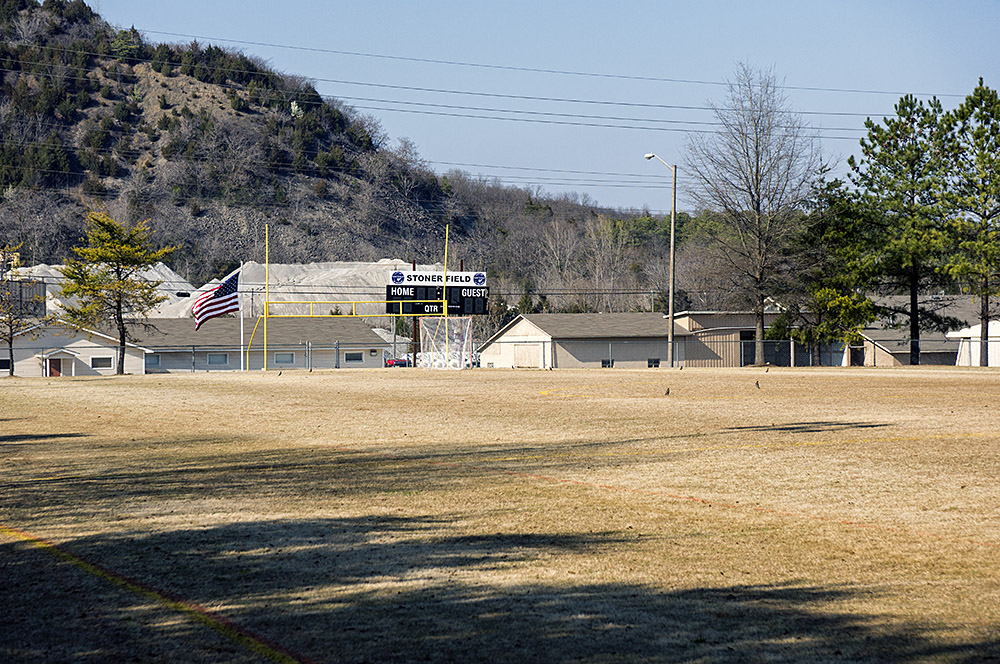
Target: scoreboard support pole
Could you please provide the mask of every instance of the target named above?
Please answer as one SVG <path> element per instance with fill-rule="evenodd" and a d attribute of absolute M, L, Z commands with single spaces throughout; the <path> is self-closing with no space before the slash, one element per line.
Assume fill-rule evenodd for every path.
<path fill-rule="evenodd" d="M 444 273 L 442 287 L 442 294 L 444 297 L 444 312 L 445 334 L 445 363 L 449 357 L 448 324 L 449 319 L 448 316 L 447 285 L 448 255 L 448 247 L 449 229 L 450 225 L 446 224 L 445 250 L 444 261 Z"/>

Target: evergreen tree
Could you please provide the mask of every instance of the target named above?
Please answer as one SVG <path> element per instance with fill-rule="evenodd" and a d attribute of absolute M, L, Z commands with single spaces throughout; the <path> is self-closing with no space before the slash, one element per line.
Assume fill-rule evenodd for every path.
<path fill-rule="evenodd" d="M 67 321 L 76 327 L 98 327 L 103 323 L 112 325 L 118 334 L 119 342 L 117 373 L 123 375 L 126 343 L 134 338 L 129 329 L 144 324 L 149 311 L 167 298 L 156 291 L 161 282 L 143 280 L 138 275 L 172 252 L 177 247 L 166 247 L 154 250 L 150 244 L 150 229 L 146 220 L 131 226 L 116 222 L 105 212 L 91 212 L 87 215 L 87 246 L 72 249 L 80 259 L 70 259 L 61 271 L 68 281 L 61 291 L 64 298 L 77 297 L 77 304 L 65 306 L 64 315 Z"/>
<path fill-rule="evenodd" d="M 870 227 L 861 209 L 840 180 L 833 180 L 818 189 L 810 214 L 809 232 L 801 236 L 793 251 L 798 256 L 801 267 L 787 292 L 782 293 L 781 300 L 785 308 L 768 330 L 767 337 L 773 340 L 792 339 L 806 346 L 814 363 L 819 363 L 819 346 L 826 342 L 857 343 L 861 341 L 861 330 L 876 318 L 876 306 L 863 292 L 866 283 L 864 273 L 856 268 L 858 246 L 863 244 L 865 230 Z"/>
<path fill-rule="evenodd" d="M 905 289 L 909 296 L 910 364 L 920 363 L 920 319 L 919 294 L 922 289 L 938 282 L 947 242 L 939 196 L 942 168 L 939 122 L 942 112 L 938 99 L 932 99 L 926 106 L 911 95 L 906 95 L 895 105 L 896 117 L 883 119 L 882 125 L 866 119 L 868 135 L 861 140 L 861 160 L 850 157 L 851 180 L 863 193 L 863 200 L 872 213 L 873 225 L 868 230 L 864 245 L 858 252 L 858 267 L 878 279 L 883 290 Z"/>
<path fill-rule="evenodd" d="M 946 272 L 958 281 L 980 301 L 981 347 L 980 366 L 988 366 L 988 326 L 990 315 L 990 297 L 1000 294 L 1000 158 L 1000 102 L 997 92 L 985 85 L 981 77 L 978 85 L 959 107 L 945 116 L 943 124 L 945 135 L 945 155 L 948 177 L 943 184 L 942 197 L 950 216 L 949 227 L 956 237 L 957 249 L 945 266 Z"/>

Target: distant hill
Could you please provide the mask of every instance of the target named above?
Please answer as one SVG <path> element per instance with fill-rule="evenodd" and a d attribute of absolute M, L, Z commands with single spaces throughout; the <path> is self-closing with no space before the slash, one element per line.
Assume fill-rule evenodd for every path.
<path fill-rule="evenodd" d="M 264 224 L 271 225 L 271 262 L 372 261 L 389 256 L 429 263 L 441 260 L 445 224 L 451 224 L 453 256 L 472 268 L 490 271 L 505 290 L 525 293 L 528 307 L 606 308 L 610 305 L 569 295 L 560 303 L 531 297 L 536 289 L 626 288 L 662 290 L 649 266 L 662 255 L 663 224 L 647 216 L 599 209 L 572 196 L 556 198 L 477 179 L 456 171 L 439 178 L 406 140 L 391 142 L 376 121 L 333 99 L 323 99 L 306 79 L 269 70 L 260 59 L 229 49 L 196 43 L 173 45 L 148 43 L 138 31 L 112 28 L 81 0 L 0 0 L 0 56 L 3 72 L 0 113 L 0 243 L 21 243 L 24 263 L 63 263 L 82 236 L 85 210 L 103 205 L 119 220 L 150 219 L 157 242 L 181 247 L 170 257 L 170 268 L 195 285 L 228 273 L 243 260 L 263 261 Z"/>

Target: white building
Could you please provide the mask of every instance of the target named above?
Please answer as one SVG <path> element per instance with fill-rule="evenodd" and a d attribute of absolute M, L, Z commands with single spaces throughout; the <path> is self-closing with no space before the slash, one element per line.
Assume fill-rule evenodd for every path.
<path fill-rule="evenodd" d="M 112 375 L 117 373 L 119 343 L 117 338 L 104 332 L 85 329 L 76 330 L 67 324 L 56 321 L 49 323 L 41 323 L 28 329 L 15 337 L 13 346 L 15 375 L 26 377 L 47 377 Z M 148 350 L 135 344 L 126 344 L 124 374 L 144 374 L 144 357 Z M 0 375 L 9 371 L 9 356 L 7 347 L 0 347 Z"/>
<path fill-rule="evenodd" d="M 955 362 L 955 366 L 980 366 L 982 344 L 981 337 L 982 325 L 979 324 L 956 331 L 948 332 L 947 337 L 958 342 L 957 356 Z M 988 337 L 987 341 L 988 365 L 992 367 L 1000 366 L 1000 321 L 990 320 L 987 331 Z"/>

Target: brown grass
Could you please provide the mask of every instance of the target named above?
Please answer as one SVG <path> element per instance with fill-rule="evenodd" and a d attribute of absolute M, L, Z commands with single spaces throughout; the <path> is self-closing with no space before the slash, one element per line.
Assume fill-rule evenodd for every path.
<path fill-rule="evenodd" d="M 212 612 L 314 661 L 969 661 L 1000 657 L 1000 417 L 1000 372 L 914 368 L 894 370 L 477 371 L 349 370 L 315 374 L 183 375 L 90 379 L 0 379 L 0 525 L 44 538 L 77 557 Z M 129 590 L 23 541 L 0 535 L 2 601 L 13 609 L 0 618 L 0 659 L 22 661 L 262 661 L 261 652 L 197 622 L 159 599 Z"/>

